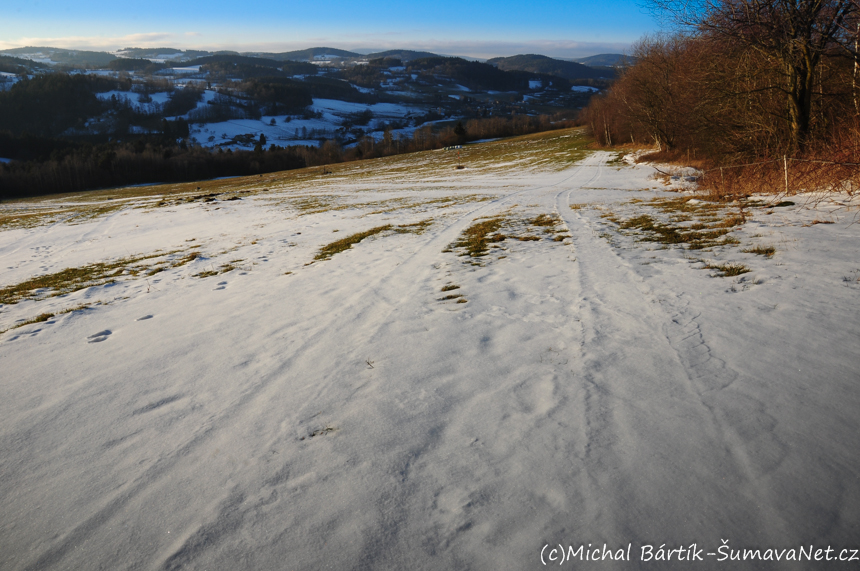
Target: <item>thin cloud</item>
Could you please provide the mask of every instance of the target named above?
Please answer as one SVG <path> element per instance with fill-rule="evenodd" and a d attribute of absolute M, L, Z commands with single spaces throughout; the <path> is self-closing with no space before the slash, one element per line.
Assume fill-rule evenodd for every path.
<path fill-rule="evenodd" d="M 138 33 L 112 37 L 98 36 L 34 37 L 20 38 L 14 41 L 0 41 L 0 47 L 6 49 L 29 46 L 40 46 L 70 49 L 105 50 L 114 50 L 123 47 L 159 47 L 163 44 L 172 42 L 179 36 L 175 34 L 164 32 L 151 32 L 147 33 Z"/>

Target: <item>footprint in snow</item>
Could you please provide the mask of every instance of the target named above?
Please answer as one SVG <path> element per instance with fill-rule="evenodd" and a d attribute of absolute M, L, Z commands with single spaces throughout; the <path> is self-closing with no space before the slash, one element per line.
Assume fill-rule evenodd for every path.
<path fill-rule="evenodd" d="M 213 291 L 218 290 L 223 290 L 227 284 L 229 282 L 223 281 L 217 284 L 218 287 L 214 288 Z"/>
<path fill-rule="evenodd" d="M 112 333 L 110 330 L 104 330 L 88 337 L 88 343 L 94 343 L 101 342 L 107 339 Z"/>
<path fill-rule="evenodd" d="M 153 315 L 149 314 L 151 315 L 146 315 L 136 319 L 135 321 L 142 321 L 147 320 L 153 318 Z"/>

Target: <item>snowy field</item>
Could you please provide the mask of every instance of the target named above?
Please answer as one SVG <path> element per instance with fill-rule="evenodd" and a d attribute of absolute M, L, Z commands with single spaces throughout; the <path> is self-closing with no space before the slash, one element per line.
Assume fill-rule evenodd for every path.
<path fill-rule="evenodd" d="M 363 129 L 380 128 L 370 135 L 380 141 L 384 135 L 381 125 L 389 121 L 406 119 L 422 115 L 427 111 L 421 107 L 387 103 L 363 104 L 324 99 L 314 99 L 311 108 L 315 112 L 320 113 L 322 117 L 309 119 L 291 118 L 288 123 L 285 116 L 263 116 L 260 120 L 250 119 L 235 119 L 226 121 L 201 124 L 194 124 L 191 129 L 191 135 L 195 142 L 205 147 L 213 147 L 220 146 L 224 148 L 243 149 L 253 148 L 253 141 L 247 145 L 229 144 L 235 137 L 251 133 L 257 138 L 261 133 L 265 136 L 268 144 L 276 144 L 281 146 L 304 145 L 319 146 L 319 138 L 310 138 L 311 133 L 317 132 L 318 137 L 332 138 L 348 116 L 370 110 L 374 116 Z M 392 130 L 393 134 L 409 138 L 418 127 L 411 126 Z M 197 106 L 206 105 L 205 100 Z"/>
<path fill-rule="evenodd" d="M 631 562 L 566 562 L 569 568 L 677 569 L 690 563 L 639 560 L 643 548 L 759 549 L 859 549 L 860 278 L 858 200 L 845 195 L 760 198 L 745 204 L 712 205 L 659 180 L 650 166 L 625 164 L 609 153 L 586 151 L 582 137 L 571 131 L 474 145 L 463 150 L 464 170 L 451 152 L 437 151 L 299 171 L 191 184 L 123 189 L 0 204 L 0 514 L 0 569 L 538 569 L 559 545 L 630 549 Z M 725 561 L 703 554 L 699 569 L 810 569 L 822 562 Z M 676 245 L 662 243 L 642 223 L 652 219 L 682 235 L 702 223 L 717 237 Z"/>

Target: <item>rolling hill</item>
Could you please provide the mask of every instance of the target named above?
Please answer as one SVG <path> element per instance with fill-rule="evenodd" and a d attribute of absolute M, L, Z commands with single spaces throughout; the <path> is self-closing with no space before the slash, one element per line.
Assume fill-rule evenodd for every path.
<path fill-rule="evenodd" d="M 522 71 L 552 75 L 572 80 L 585 79 L 612 78 L 614 74 L 611 70 L 595 69 L 579 63 L 560 60 L 541 55 L 529 54 L 488 59 L 487 63 L 495 66 L 504 71 Z"/>
<path fill-rule="evenodd" d="M 334 56 L 342 58 L 351 58 L 362 57 L 361 54 L 349 51 L 327 47 L 316 47 L 308 49 L 278 53 L 263 53 L 257 54 L 261 57 L 279 60 L 285 60 L 306 61 L 318 56 Z"/>
<path fill-rule="evenodd" d="M 589 66 L 596 67 L 615 67 L 627 65 L 627 62 L 636 59 L 623 54 L 599 54 L 597 55 L 591 56 L 574 60 L 579 63 Z"/>

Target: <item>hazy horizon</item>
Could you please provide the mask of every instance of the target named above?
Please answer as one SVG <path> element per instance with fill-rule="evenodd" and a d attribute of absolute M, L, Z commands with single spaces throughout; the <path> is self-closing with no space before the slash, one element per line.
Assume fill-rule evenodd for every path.
<path fill-rule="evenodd" d="M 634 0 L 613 0 L 597 5 L 579 1 L 551 0 L 528 4 L 508 0 L 493 3 L 475 2 L 465 5 L 448 0 L 402 4 L 383 0 L 363 5 L 334 0 L 310 4 L 258 2 L 250 9 L 238 13 L 235 3 L 223 1 L 174 3 L 158 0 L 147 3 L 145 11 L 137 6 L 93 0 L 72 3 L 45 0 L 32 4 L 20 4 L 9 10 L 0 23 L 0 49 L 36 46 L 103 51 L 114 51 L 129 47 L 171 47 L 180 49 L 225 50 L 244 52 L 281 52 L 324 46 L 352 51 L 406 49 L 481 58 L 537 53 L 552 57 L 571 58 L 627 51 L 635 40 L 657 29 L 656 21 Z"/>

